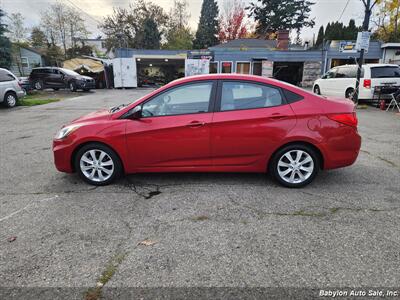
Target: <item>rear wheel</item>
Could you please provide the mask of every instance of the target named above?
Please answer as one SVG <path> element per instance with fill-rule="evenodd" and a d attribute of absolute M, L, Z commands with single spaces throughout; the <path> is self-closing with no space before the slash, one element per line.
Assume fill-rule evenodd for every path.
<path fill-rule="evenodd" d="M 9 92 L 7 94 L 6 92 L 3 102 L 6 107 L 11 108 L 15 107 L 17 103 L 17 98 L 14 92 Z"/>
<path fill-rule="evenodd" d="M 44 88 L 43 81 L 39 80 L 34 83 L 34 88 L 37 90 L 42 90 Z"/>
<path fill-rule="evenodd" d="M 76 154 L 74 164 L 75 164 L 75 168 L 78 172 L 81 178 L 88 183 L 94 185 L 107 185 L 116 179 L 122 173 L 122 165 L 118 156 L 112 149 L 102 144 L 92 143 L 81 148 Z"/>
<path fill-rule="evenodd" d="M 314 93 L 320 95 L 321 94 L 320 87 L 317 85 L 315 85 L 314 88 Z"/>
<path fill-rule="evenodd" d="M 292 144 L 280 149 L 273 157 L 270 164 L 270 172 L 279 183 L 284 186 L 294 188 L 302 187 L 312 182 L 319 171 L 320 165 L 319 157 L 315 151 L 309 146 L 301 144 Z"/>
<path fill-rule="evenodd" d="M 60 89 L 58 88 L 53 88 L 54 91 L 58 91 Z"/>
<path fill-rule="evenodd" d="M 354 89 L 352 88 L 350 88 L 346 90 L 345 94 L 345 98 L 349 99 L 353 99 L 354 93 Z"/>

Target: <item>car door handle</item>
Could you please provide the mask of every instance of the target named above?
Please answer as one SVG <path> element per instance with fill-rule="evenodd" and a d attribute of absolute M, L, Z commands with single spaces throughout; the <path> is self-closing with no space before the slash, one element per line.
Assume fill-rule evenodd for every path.
<path fill-rule="evenodd" d="M 273 114 L 268 118 L 274 120 L 279 120 L 284 119 L 289 117 L 286 115 L 277 114 Z"/>
<path fill-rule="evenodd" d="M 192 127 L 200 127 L 206 125 L 204 124 L 206 123 L 197 121 L 193 121 L 191 122 L 185 126 Z"/>

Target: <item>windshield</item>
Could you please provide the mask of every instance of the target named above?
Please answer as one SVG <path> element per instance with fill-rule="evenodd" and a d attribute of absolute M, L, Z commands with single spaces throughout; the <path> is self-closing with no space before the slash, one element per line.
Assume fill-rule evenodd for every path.
<path fill-rule="evenodd" d="M 394 66 L 385 66 L 383 67 L 372 67 L 371 70 L 371 78 L 385 78 L 396 77 L 400 77 L 400 67 Z"/>
<path fill-rule="evenodd" d="M 69 75 L 78 76 L 76 75 L 80 76 L 81 75 L 76 72 L 68 69 L 62 68 L 60 70 L 65 73 Z"/>

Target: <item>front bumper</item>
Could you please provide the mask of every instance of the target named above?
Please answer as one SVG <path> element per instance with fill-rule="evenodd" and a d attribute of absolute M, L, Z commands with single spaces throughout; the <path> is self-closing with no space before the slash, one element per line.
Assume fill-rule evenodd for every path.
<path fill-rule="evenodd" d="M 86 89 L 94 89 L 96 85 L 95 86 L 95 81 L 85 82 L 87 81 L 77 81 L 76 84 L 77 88 Z"/>
<path fill-rule="evenodd" d="M 69 173 L 73 173 L 74 171 L 72 167 L 72 163 L 73 145 L 69 143 L 65 140 L 53 140 L 53 148 L 54 162 L 56 167 L 58 171 L 63 172 Z"/>

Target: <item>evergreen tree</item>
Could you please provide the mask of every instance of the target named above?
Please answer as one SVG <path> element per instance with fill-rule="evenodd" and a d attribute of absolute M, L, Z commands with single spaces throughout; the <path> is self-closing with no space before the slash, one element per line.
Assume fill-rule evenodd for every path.
<path fill-rule="evenodd" d="M 324 28 L 322 25 L 319 29 L 317 39 L 315 45 L 316 46 L 321 46 L 323 42 L 324 38 Z"/>
<path fill-rule="evenodd" d="M 210 47 L 216 45 L 218 42 L 219 20 L 218 22 L 219 9 L 216 0 L 203 0 L 200 18 L 198 27 L 193 45 L 195 49 L 202 49 Z"/>
<path fill-rule="evenodd" d="M 0 10 L 0 68 L 9 68 L 11 65 L 11 43 L 7 36 L 5 35 L 8 30 L 7 31 L 7 26 L 3 21 L 3 17 L 5 16 L 5 12 L 1 9 Z"/>
<path fill-rule="evenodd" d="M 143 40 L 143 48 L 146 49 L 160 49 L 160 45 L 161 35 L 158 29 L 157 23 L 152 19 L 147 19 L 144 21 L 143 28 L 143 33 L 145 38 Z"/>
<path fill-rule="evenodd" d="M 30 43 L 32 47 L 39 48 L 43 48 L 49 45 L 45 34 L 38 26 L 36 26 L 32 28 L 30 36 Z"/>

